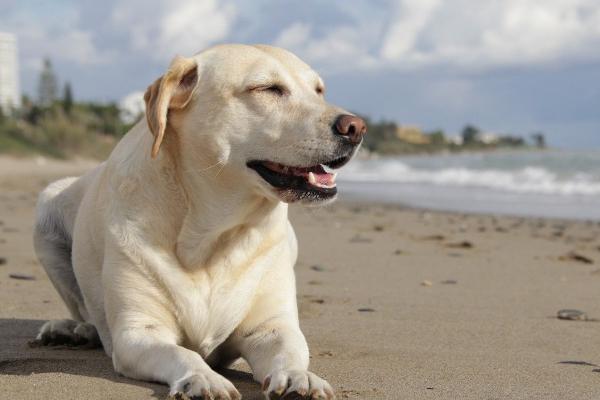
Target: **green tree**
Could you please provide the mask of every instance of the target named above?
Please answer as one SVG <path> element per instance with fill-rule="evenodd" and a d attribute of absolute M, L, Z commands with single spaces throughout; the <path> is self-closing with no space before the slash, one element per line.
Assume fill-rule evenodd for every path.
<path fill-rule="evenodd" d="M 545 136 L 542 132 L 540 132 L 532 134 L 532 138 L 535 146 L 541 149 L 543 149 L 547 147 Z"/>
<path fill-rule="evenodd" d="M 429 136 L 432 144 L 443 145 L 441 144 L 446 144 L 447 141 L 444 132 L 441 130 L 436 130 L 434 131 L 429 133 Z"/>
<path fill-rule="evenodd" d="M 66 114 L 70 114 L 73 104 L 73 97 L 72 90 L 71 86 L 69 82 L 66 82 L 64 86 L 63 95 L 62 105 L 64 110 Z"/>
<path fill-rule="evenodd" d="M 480 130 L 476 127 L 472 125 L 468 125 L 463 128 L 462 132 L 463 144 L 467 145 L 475 143 L 480 132 Z"/>
<path fill-rule="evenodd" d="M 38 88 L 38 100 L 40 105 L 46 107 L 50 106 L 53 103 L 57 96 L 57 92 L 58 84 L 57 78 L 53 70 L 52 64 L 49 58 L 45 58 L 43 62 L 43 66 L 42 70 L 40 74 Z"/>

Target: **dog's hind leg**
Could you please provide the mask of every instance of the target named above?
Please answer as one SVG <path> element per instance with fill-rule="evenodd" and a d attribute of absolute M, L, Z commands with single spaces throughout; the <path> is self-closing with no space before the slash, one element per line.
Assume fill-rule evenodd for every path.
<path fill-rule="evenodd" d="M 62 345 L 75 347 L 92 348 L 100 347 L 101 343 L 96 329 L 93 325 L 85 322 L 64 319 L 62 320 L 52 320 L 48 321 L 41 327 L 36 339 L 30 342 L 30 346 L 51 346 Z"/>
<path fill-rule="evenodd" d="M 38 203 L 37 216 L 34 232 L 34 247 L 39 260 L 70 312 L 73 319 L 56 320 L 48 321 L 42 326 L 38 335 L 32 345 L 55 345 L 59 344 L 77 346 L 96 347 L 100 345 L 97 332 L 94 326 L 85 322 L 88 316 L 80 289 L 74 273 L 71 258 L 72 239 L 70 227 L 74 218 L 78 204 L 78 195 L 67 190 L 75 182 L 77 178 L 67 178 L 51 184 L 41 193 Z"/>

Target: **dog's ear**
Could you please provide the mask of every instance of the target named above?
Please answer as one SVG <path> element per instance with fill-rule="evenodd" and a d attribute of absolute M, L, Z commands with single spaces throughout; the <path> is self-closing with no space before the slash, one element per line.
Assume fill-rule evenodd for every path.
<path fill-rule="evenodd" d="M 146 91 L 144 97 L 146 108 L 146 117 L 148 125 L 154 137 L 154 141 L 151 154 L 152 158 L 156 157 L 162 143 L 166 129 L 169 110 L 176 109 L 183 109 L 189 102 L 191 98 L 198 81 L 198 67 L 195 59 L 176 56 L 171 63 L 167 73 L 150 85 Z"/>

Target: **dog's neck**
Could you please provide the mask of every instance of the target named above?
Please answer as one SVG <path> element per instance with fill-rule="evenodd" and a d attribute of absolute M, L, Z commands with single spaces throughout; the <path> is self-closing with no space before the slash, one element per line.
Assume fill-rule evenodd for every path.
<path fill-rule="evenodd" d="M 242 259 L 236 260 L 236 254 L 243 255 L 254 254 L 253 248 L 258 248 L 266 242 L 274 243 L 283 238 L 287 221 L 287 205 L 280 202 L 274 202 L 261 196 L 242 192 L 208 182 L 193 182 L 185 187 L 195 187 L 198 192 L 188 197 L 188 209 L 177 240 L 177 255 L 181 263 L 188 269 L 209 268 L 226 258 L 231 265 L 246 262 Z"/>
<path fill-rule="evenodd" d="M 287 226 L 287 204 L 267 198 L 249 187 L 242 176 L 226 167 L 206 169 L 207 162 L 187 162 L 176 156 L 171 147 L 167 147 L 165 153 L 156 160 L 163 170 L 167 165 L 171 167 L 184 192 L 185 203 L 185 214 L 181 223 L 176 243 L 176 254 L 182 266 L 189 270 L 195 270 L 201 268 L 209 268 L 225 260 L 230 267 L 248 262 L 243 258 L 255 253 L 255 249 L 262 249 L 267 244 L 274 245 L 285 237 Z"/>

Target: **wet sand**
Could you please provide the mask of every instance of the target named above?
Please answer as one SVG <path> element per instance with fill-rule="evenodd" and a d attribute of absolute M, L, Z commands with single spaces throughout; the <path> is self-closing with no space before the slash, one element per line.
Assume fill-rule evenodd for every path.
<path fill-rule="evenodd" d="M 300 253 L 297 274 L 301 324 L 311 349 L 311 369 L 329 380 L 341 399 L 600 399 L 600 289 L 600 223 L 429 212 L 394 206 L 338 202 L 323 209 L 291 208 L 291 217 L 299 237 Z M 56 348 L 28 348 L 27 343 L 45 319 L 69 317 L 66 309 L 36 259 L 31 244 L 34 205 L 40 188 L 58 177 L 79 174 L 92 166 L 89 161 L 62 162 L 0 157 L 0 399 L 127 399 L 166 398 L 167 386 L 127 379 L 113 373 L 110 359 L 100 350 L 76 350 Z M 262 399 L 259 386 L 251 378 L 242 362 L 236 368 L 223 372 L 238 388 L 245 399 Z M 562 320 L 556 317 L 560 309 L 574 309 L 586 312 L 588 321 Z"/>

